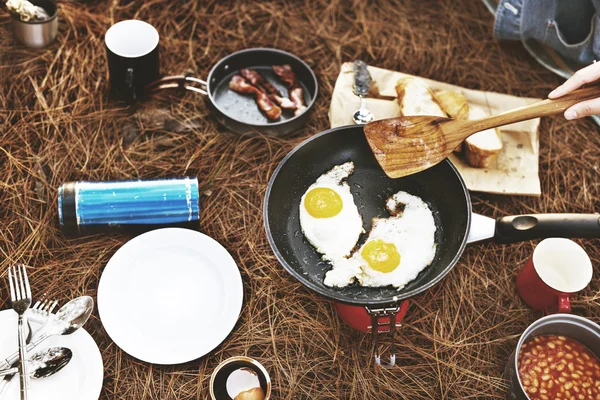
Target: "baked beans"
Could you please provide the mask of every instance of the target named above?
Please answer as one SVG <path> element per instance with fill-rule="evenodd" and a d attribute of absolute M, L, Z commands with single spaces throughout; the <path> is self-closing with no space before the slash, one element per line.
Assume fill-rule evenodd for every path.
<path fill-rule="evenodd" d="M 582 344 L 570 338 L 563 336 L 544 335 L 532 338 L 522 345 L 518 358 L 518 372 L 524 389 L 531 400 L 552 400 L 556 399 L 577 400 L 600 400 L 600 360 L 592 351 Z"/>

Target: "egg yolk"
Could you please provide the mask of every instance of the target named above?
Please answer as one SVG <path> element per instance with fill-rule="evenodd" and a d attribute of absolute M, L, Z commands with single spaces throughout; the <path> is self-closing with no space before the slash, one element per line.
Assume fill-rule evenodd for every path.
<path fill-rule="evenodd" d="M 400 263 L 401 257 L 396 247 L 393 243 L 387 243 L 380 239 L 376 239 L 367 243 L 363 248 L 361 252 L 362 257 L 366 260 L 370 267 L 375 270 L 380 272 L 387 273 L 392 271 L 398 267 Z"/>
<path fill-rule="evenodd" d="M 339 194 L 332 189 L 320 187 L 321 188 L 314 188 L 308 192 L 305 198 L 305 208 L 312 217 L 319 218 L 330 218 L 340 213 L 343 206 L 342 200 Z"/>

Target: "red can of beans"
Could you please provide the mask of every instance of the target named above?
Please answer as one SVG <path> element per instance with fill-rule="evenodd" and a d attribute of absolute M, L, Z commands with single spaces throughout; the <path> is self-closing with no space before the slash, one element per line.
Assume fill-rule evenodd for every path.
<path fill-rule="evenodd" d="M 585 318 L 569 314 L 555 314 L 537 320 L 525 330 L 507 364 L 504 375 L 510 385 L 507 399 L 547 400 L 554 399 L 583 400 L 595 399 L 600 400 L 600 326 Z"/>

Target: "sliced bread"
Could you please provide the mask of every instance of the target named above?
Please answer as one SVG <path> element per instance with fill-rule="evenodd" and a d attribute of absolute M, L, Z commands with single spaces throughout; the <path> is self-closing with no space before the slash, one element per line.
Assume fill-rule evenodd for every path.
<path fill-rule="evenodd" d="M 465 96 L 460 92 L 456 91 L 444 90 L 435 93 L 436 98 L 444 111 L 453 119 L 466 120 L 469 118 L 469 105 Z M 453 151 L 460 153 L 462 149 L 462 143 Z"/>
<path fill-rule="evenodd" d="M 469 106 L 468 102 L 466 98 L 461 92 L 457 91 L 444 90 L 444 91 L 435 92 L 435 96 L 443 110 L 452 118 L 455 119 L 465 120 L 469 119 Z"/>
<path fill-rule="evenodd" d="M 406 77 L 398 80 L 395 87 L 398 97 L 398 101 L 400 108 L 401 116 L 416 116 L 421 115 L 447 117 L 447 114 L 444 112 L 431 89 L 422 81 L 416 78 Z"/>
<path fill-rule="evenodd" d="M 498 154 L 502 151 L 503 145 L 499 131 L 495 128 L 479 132 L 471 136 L 464 141 L 464 155 L 466 160 L 471 166 L 483 168 L 492 166 L 495 162 Z M 489 114 L 484 109 L 477 107 L 470 107 L 469 114 L 469 119 L 472 120 L 482 118 Z"/>

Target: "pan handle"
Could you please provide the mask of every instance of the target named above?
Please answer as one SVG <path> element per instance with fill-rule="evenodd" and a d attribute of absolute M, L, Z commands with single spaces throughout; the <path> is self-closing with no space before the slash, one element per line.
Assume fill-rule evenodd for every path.
<path fill-rule="evenodd" d="M 600 238 L 600 215 L 596 214 L 527 214 L 529 215 L 508 216 L 500 218 L 496 221 L 494 237 L 494 241 L 500 243 L 509 243 L 542 238 L 552 237 L 575 238 Z"/>
<path fill-rule="evenodd" d="M 399 306 L 387 307 L 374 309 L 374 308 L 365 307 L 365 308 L 371 317 L 371 324 L 370 328 L 373 335 L 373 339 L 376 364 L 385 368 L 390 368 L 394 367 L 396 362 L 395 345 L 395 334 L 396 328 L 401 326 L 400 320 L 401 322 L 408 309 L 409 301 L 408 299 L 402 302 Z M 379 336 L 384 333 L 389 333 L 391 337 L 390 358 L 390 362 L 382 364 L 379 348 Z"/>
<path fill-rule="evenodd" d="M 167 76 L 150 83 L 146 87 L 146 93 L 154 93 L 160 90 L 172 88 L 178 88 L 193 91 L 204 95 L 208 95 L 207 90 L 207 85 L 206 81 L 187 75 L 178 75 L 174 76 Z M 200 87 L 193 86 L 192 84 L 198 84 Z"/>

